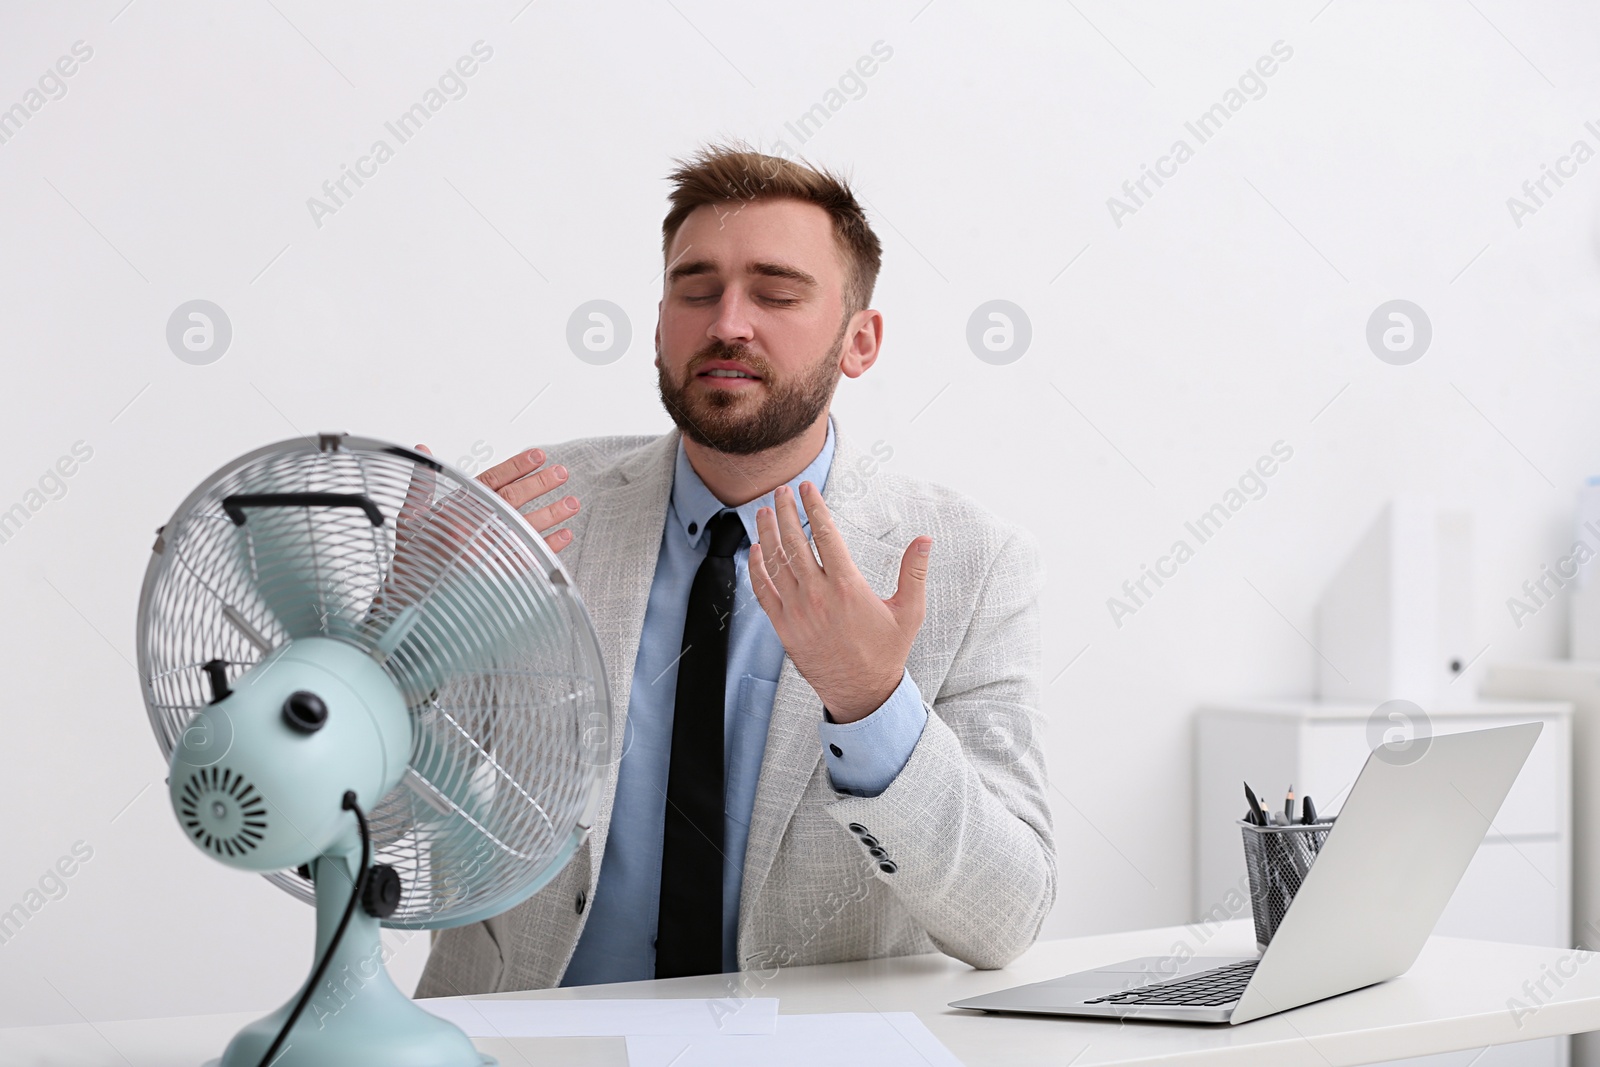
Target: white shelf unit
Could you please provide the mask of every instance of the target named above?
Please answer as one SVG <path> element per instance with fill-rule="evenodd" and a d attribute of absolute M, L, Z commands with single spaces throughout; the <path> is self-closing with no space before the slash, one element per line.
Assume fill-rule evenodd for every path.
<path fill-rule="evenodd" d="M 1441 935 L 1563 947 L 1571 947 L 1572 825 L 1572 705 L 1564 702 L 1521 700 L 1473 703 L 1427 711 L 1433 735 L 1538 720 L 1546 725 L 1479 851 L 1435 929 Z M 1311 795 L 1322 815 L 1335 815 L 1371 751 L 1367 729 L 1375 704 L 1280 701 L 1206 705 L 1196 715 L 1194 917 L 1199 923 L 1247 885 L 1238 820 L 1246 809 L 1242 782 L 1247 782 L 1275 808 L 1291 783 L 1299 796 Z M 1473 1067 L 1567 1067 L 1568 1040 L 1552 1039 L 1488 1051 Z M 1448 1064 L 1453 1059 L 1432 1057 L 1405 1063 Z M 1235 917 L 1248 917 L 1248 893 L 1243 912 Z"/>
<path fill-rule="evenodd" d="M 1570 701 L 1573 707 L 1573 878 L 1571 944 L 1600 950 L 1600 661 L 1565 661 L 1491 663 L 1486 669 L 1480 693 L 1485 698 L 1555 700 Z M 1600 1067 L 1600 1032 L 1576 1035 L 1572 1042 L 1574 1067 Z"/>

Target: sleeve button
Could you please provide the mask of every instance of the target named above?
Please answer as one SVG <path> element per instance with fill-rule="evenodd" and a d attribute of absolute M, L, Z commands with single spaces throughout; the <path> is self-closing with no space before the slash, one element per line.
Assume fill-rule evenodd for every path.
<path fill-rule="evenodd" d="M 878 865 L 880 871 L 885 874 L 893 874 L 898 870 L 897 866 L 892 860 L 882 859 Z"/>
<path fill-rule="evenodd" d="M 580 890 L 577 895 L 575 902 L 575 910 L 578 915 L 582 915 L 586 907 L 586 891 Z"/>

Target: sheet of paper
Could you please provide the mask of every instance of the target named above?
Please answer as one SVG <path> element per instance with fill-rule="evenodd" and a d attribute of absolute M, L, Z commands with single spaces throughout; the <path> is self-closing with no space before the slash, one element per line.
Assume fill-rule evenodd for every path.
<path fill-rule="evenodd" d="M 752 1063 L 767 1067 L 815 1067 L 819 1064 L 870 1064 L 874 1067 L 963 1067 L 912 1012 L 778 1016 L 774 1035 L 659 1036 L 631 1036 L 626 1040 L 630 1067 L 749 1067 Z"/>
<path fill-rule="evenodd" d="M 720 1035 L 772 1035 L 775 1031 L 778 1001 L 774 998 L 594 1000 L 508 1000 L 447 998 L 417 1000 L 418 1006 L 461 1027 L 469 1037 L 571 1037 L 632 1036 L 714 1037 Z"/>
<path fill-rule="evenodd" d="M 414 1001 L 417 1005 L 431 1014 L 455 1024 L 469 1037 L 488 1037 L 497 1035 L 478 1010 L 478 1005 L 484 1002 L 461 998 L 451 998 L 429 999 L 425 998 Z"/>

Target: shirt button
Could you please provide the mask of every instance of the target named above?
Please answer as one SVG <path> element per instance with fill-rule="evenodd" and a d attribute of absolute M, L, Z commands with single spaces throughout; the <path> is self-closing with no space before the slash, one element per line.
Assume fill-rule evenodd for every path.
<path fill-rule="evenodd" d="M 830 744 L 829 749 L 833 756 L 837 758 L 842 758 L 843 753 L 840 747 L 835 744 Z"/>
<path fill-rule="evenodd" d="M 897 871 L 897 866 L 892 860 L 884 859 L 879 862 L 878 866 L 880 871 L 885 874 L 891 874 Z"/>
<path fill-rule="evenodd" d="M 586 891 L 580 890 L 577 895 L 575 903 L 575 910 L 578 915 L 583 914 L 586 906 Z"/>
<path fill-rule="evenodd" d="M 696 534 L 698 529 L 698 524 L 695 522 L 691 522 L 687 528 L 690 535 Z"/>

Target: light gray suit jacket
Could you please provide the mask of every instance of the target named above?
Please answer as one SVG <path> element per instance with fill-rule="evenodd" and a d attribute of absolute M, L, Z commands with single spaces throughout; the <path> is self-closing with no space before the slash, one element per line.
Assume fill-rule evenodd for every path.
<path fill-rule="evenodd" d="M 786 655 L 782 662 L 751 822 L 740 902 L 737 957 L 746 971 L 940 950 L 979 968 L 1000 968 L 1031 945 L 1056 899 L 1056 864 L 1041 744 L 1039 594 L 1043 578 L 1036 539 L 953 490 L 890 472 L 852 440 L 835 416 L 835 449 L 823 494 L 857 568 L 881 598 L 895 594 L 904 549 L 917 534 L 933 535 L 925 618 L 906 665 L 929 710 L 928 722 L 906 765 L 885 792 L 869 799 L 840 794 L 829 783 L 818 732 L 823 704 Z M 587 438 L 545 447 L 550 462 L 568 467 L 567 489 L 583 503 L 570 525 L 574 538 L 561 556 L 598 632 L 618 724 L 605 792 L 592 834 L 561 874 L 528 901 L 493 919 L 437 933 L 416 996 L 443 996 L 549 987 L 561 981 L 589 912 L 605 850 L 635 660 L 671 491 L 679 430 L 664 435 Z"/>

